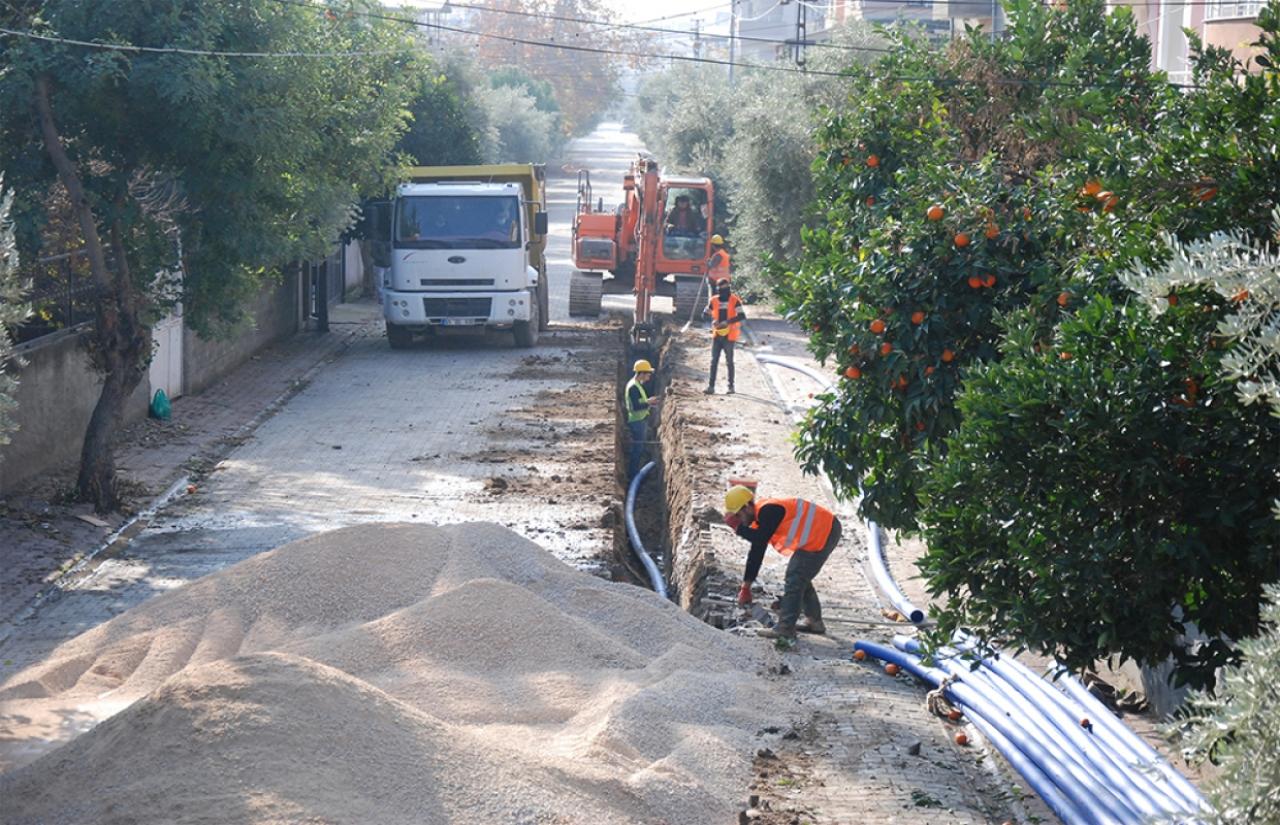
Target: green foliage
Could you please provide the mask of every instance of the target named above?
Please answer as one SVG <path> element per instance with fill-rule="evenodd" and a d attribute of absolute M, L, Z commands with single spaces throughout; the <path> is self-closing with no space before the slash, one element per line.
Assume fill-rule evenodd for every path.
<path fill-rule="evenodd" d="M 1276 496 L 1280 435 L 1265 408 L 1243 404 L 1232 375 L 1242 337 L 1229 333 L 1238 308 L 1228 295 L 1183 281 L 1175 310 L 1153 312 L 1170 294 L 1149 291 L 1147 307 L 1137 302 L 1121 277 L 1139 264 L 1158 271 L 1185 244 L 1231 228 L 1261 240 L 1280 187 L 1280 86 L 1273 71 L 1242 79 L 1228 56 L 1207 49 L 1196 67 L 1200 89 L 1179 91 L 1148 69 L 1150 48 L 1123 7 L 1109 14 L 1098 0 L 1073 0 L 1061 11 L 1020 0 L 1011 4 L 1008 37 L 992 42 L 976 33 L 938 49 L 906 38 L 874 67 L 849 73 L 858 94 L 823 123 L 814 170 L 819 224 L 805 232 L 805 251 L 781 292 L 790 316 L 812 332 L 810 348 L 843 376 L 799 433 L 798 453 L 808 469 L 825 471 L 844 495 L 863 493 L 862 512 L 891 527 L 922 528 L 931 549 L 923 565 L 931 591 L 952 598 L 940 617 L 939 634 L 962 627 L 1055 654 L 1077 666 L 1113 654 L 1150 663 L 1173 655 L 1178 679 L 1202 684 L 1236 653 L 1230 642 L 1256 630 L 1261 588 L 1277 578 L 1277 526 L 1268 509 Z M 1215 641 L 1190 647 L 1181 633 L 1189 623 Z M 1275 56 L 1275 35 L 1268 29 L 1261 42 Z"/>
<path fill-rule="evenodd" d="M 555 149 L 556 117 L 553 113 L 538 110 L 535 98 L 518 88 L 506 85 L 479 91 L 477 103 L 486 111 L 487 126 L 482 143 L 484 160 L 491 162 L 545 163 Z"/>
<path fill-rule="evenodd" d="M 17 426 L 10 416 L 16 405 L 15 395 L 18 384 L 17 377 L 11 373 L 18 364 L 14 356 L 10 331 L 28 318 L 31 312 L 30 306 L 23 301 L 25 289 L 18 275 L 17 247 L 13 227 L 9 217 L 12 200 L 12 194 L 4 191 L 3 178 L 0 178 L 0 445 L 9 443 L 9 435 Z"/>
<path fill-rule="evenodd" d="M 425 73 L 420 80 L 416 95 L 410 109 L 413 119 L 409 128 L 401 138 L 396 150 L 406 154 L 417 165 L 451 165 L 475 164 L 480 162 L 480 137 L 467 110 L 469 104 L 461 95 L 454 81 L 445 73 Z"/>
<path fill-rule="evenodd" d="M 126 240 L 136 300 L 147 305 L 161 285 L 153 274 L 175 266 L 176 235 L 180 232 L 187 322 L 203 331 L 241 319 L 244 300 L 283 262 L 323 255 L 350 224 L 358 192 L 379 190 L 391 169 L 389 157 L 404 124 L 414 71 L 413 44 L 404 27 L 357 15 L 326 14 L 323 9 L 254 0 L 212 4 L 182 0 L 105 0 L 99 3 L 49 2 L 29 25 L 59 36 L 89 41 L 166 45 L 185 49 L 272 52 L 362 53 L 351 57 L 299 58 L 231 58 L 93 50 L 38 41 L 8 40 L 8 72 L 0 80 L 0 159 L 21 199 L 37 202 L 54 177 L 30 113 L 34 77 L 50 77 L 55 118 L 83 178 L 104 237 L 116 221 Z"/>
<path fill-rule="evenodd" d="M 1280 588 L 1270 587 L 1262 616 L 1267 628 L 1258 636 L 1241 642 L 1242 663 L 1223 671 L 1216 691 L 1200 693 L 1190 698 L 1187 716 L 1169 730 L 1181 735 L 1184 751 L 1195 761 L 1210 761 L 1219 767 L 1205 788 L 1214 813 L 1201 818 L 1212 825 L 1266 825 L 1280 821 L 1280 748 L 1280 623 Z"/>
<path fill-rule="evenodd" d="M 1222 374 L 1216 327 L 1234 305 L 1212 293 L 1187 291 L 1176 306 L 1156 315 L 1137 303 L 1120 306 L 1100 295 L 1060 322 L 1050 345 L 1042 346 L 1022 317 L 1004 318 L 1001 359 L 968 369 L 958 403 L 962 423 L 948 442 L 948 453 L 924 482 L 927 553 L 920 564 L 932 590 L 949 598 L 938 617 L 940 634 L 971 625 L 1082 667 L 1117 653 L 1151 665 L 1173 656 L 1181 678 L 1204 685 L 1236 652 L 1217 637 L 1237 639 L 1256 631 L 1263 584 L 1274 578 L 1280 525 L 1268 508 L 1280 491 L 1280 423 L 1262 406 L 1245 407 Z M 1213 640 L 1186 650 L 1181 637 L 1189 623 Z"/>

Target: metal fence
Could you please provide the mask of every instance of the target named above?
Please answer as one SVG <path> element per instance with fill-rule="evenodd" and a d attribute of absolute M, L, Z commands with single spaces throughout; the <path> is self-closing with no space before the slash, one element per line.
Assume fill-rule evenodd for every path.
<path fill-rule="evenodd" d="M 97 293 L 89 272 L 86 252 L 82 249 L 37 259 L 32 267 L 22 267 L 33 285 L 28 300 L 33 309 L 33 317 L 13 331 L 14 343 L 25 342 L 93 320 Z"/>

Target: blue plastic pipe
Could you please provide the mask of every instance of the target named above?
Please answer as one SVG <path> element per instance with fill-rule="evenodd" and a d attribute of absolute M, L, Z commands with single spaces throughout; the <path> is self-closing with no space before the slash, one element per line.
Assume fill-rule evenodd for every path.
<path fill-rule="evenodd" d="M 666 584 L 664 579 L 656 564 L 645 549 L 634 520 L 634 506 L 638 490 L 640 485 L 650 471 L 656 466 L 655 462 L 649 461 L 637 474 L 630 483 L 625 503 L 625 520 L 626 526 L 633 550 L 641 561 L 649 575 L 652 587 L 663 599 L 668 598 Z"/>
<path fill-rule="evenodd" d="M 1126 747 L 1138 763 L 1157 769 L 1168 781 L 1170 789 L 1194 811 L 1209 811 L 1209 806 L 1197 789 L 1170 765 L 1149 745 L 1123 724 L 1076 679 L 1063 670 L 1056 680 L 1062 689 L 1088 711 L 1091 721 L 1106 728 L 1114 737 Z"/>
<path fill-rule="evenodd" d="M 976 708 L 969 706 L 953 693 L 951 684 L 947 689 L 948 698 L 965 707 L 967 717 L 1018 772 L 1049 807 L 1067 825 L 1098 825 L 1101 821 L 1086 814 L 1079 805 L 1060 790 L 1051 777 L 1010 737 L 993 724 Z M 894 663 L 935 689 L 946 675 L 943 671 L 923 665 L 918 658 L 887 647 L 859 640 L 853 647 L 883 661 Z"/>
<path fill-rule="evenodd" d="M 1120 778 L 1104 776 L 1081 755 L 1073 752 L 1068 742 L 1056 735 L 1052 725 L 1036 707 L 1015 691 L 1002 683 L 983 668 L 970 669 L 971 660 L 947 657 L 939 659 L 940 668 L 971 688 L 991 705 L 996 715 L 1018 729 L 1021 734 L 1036 742 L 1044 755 L 1038 762 L 1055 780 L 1064 791 L 1070 794 L 1071 790 L 1059 780 L 1059 774 L 1091 798 L 1107 815 L 1104 821 L 1122 823 L 1142 823 L 1148 814 L 1160 813 L 1158 809 L 1148 804 L 1151 810 L 1146 812 L 1133 805 L 1117 791 L 1114 785 Z M 918 653 L 918 642 L 900 636 L 894 643 L 904 642 L 910 653 Z M 1056 771 L 1047 770 L 1051 762 Z M 993 712 L 984 711 L 989 719 Z"/>
<path fill-rule="evenodd" d="M 1136 758 L 1106 725 L 1093 723 L 1095 714 L 1079 705 L 1063 692 L 1054 688 L 1012 656 L 998 656 L 981 658 L 984 665 L 1044 712 L 1047 718 L 1107 777 L 1116 779 L 1132 801 L 1151 814 L 1194 814 L 1198 810 L 1174 792 L 1168 782 L 1156 780 L 1141 759 Z M 1082 727 L 1081 720 L 1088 718 L 1090 729 Z M 1111 718 L 1110 712 L 1100 707 L 1106 718 Z"/>

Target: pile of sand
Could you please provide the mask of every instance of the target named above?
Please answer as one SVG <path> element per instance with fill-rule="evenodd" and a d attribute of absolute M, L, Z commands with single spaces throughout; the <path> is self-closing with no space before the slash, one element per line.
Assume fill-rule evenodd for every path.
<path fill-rule="evenodd" d="M 527 540 L 495 524 L 358 526 L 300 540 L 168 593 L 60 646 L 47 660 L 0 684 L 0 754 L 12 764 L 53 733 L 55 722 L 91 707 L 125 709 L 60 748 L 0 777 L 0 823 L 26 822 L 681 823 L 727 821 L 749 778 L 755 731 L 780 713 L 759 672 L 759 650 L 710 628 L 646 591 L 599 580 L 573 570 Z"/>

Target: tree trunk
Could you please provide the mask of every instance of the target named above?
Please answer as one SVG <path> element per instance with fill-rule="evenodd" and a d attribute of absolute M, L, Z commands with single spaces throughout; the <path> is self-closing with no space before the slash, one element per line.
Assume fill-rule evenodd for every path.
<path fill-rule="evenodd" d="M 91 501 L 99 513 L 116 509 L 119 503 L 114 460 L 114 441 L 125 402 L 141 381 L 150 347 L 150 332 L 141 322 L 138 310 L 139 300 L 130 276 L 122 230 L 117 220 L 112 227 L 113 268 L 109 268 L 97 222 L 74 161 L 68 155 L 56 127 L 51 104 L 48 77 L 39 76 L 35 85 L 35 101 L 44 145 L 70 199 L 80 227 L 97 296 L 94 335 L 96 364 L 105 377 L 103 387 L 86 431 L 76 492 L 82 500 Z"/>

